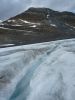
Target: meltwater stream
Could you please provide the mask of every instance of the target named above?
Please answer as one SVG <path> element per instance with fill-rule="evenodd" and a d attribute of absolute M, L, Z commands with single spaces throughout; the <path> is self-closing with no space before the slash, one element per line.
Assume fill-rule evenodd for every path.
<path fill-rule="evenodd" d="M 75 94 L 74 96 L 75 90 L 75 39 L 69 39 L 65 40 L 55 41 L 42 43 L 26 45 L 12 47 L 2 48 L 0 50 L 0 100 L 75 100 Z"/>

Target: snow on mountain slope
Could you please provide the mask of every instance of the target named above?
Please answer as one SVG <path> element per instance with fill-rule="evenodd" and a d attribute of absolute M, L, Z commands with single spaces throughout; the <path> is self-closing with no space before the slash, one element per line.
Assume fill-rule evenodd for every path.
<path fill-rule="evenodd" d="M 75 39 L 66 39 L 68 40 L 64 40 L 49 42 L 35 44 L 18 46 L 5 48 L 1 48 L 0 51 L 0 100 L 75 100 Z"/>

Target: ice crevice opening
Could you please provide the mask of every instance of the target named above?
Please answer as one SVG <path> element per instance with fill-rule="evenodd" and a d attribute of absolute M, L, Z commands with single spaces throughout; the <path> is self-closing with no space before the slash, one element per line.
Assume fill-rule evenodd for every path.
<path fill-rule="evenodd" d="M 0 51 L 0 100 L 75 100 L 75 95 L 74 97 L 75 89 L 75 39 L 69 39 L 65 40 L 56 41 L 41 43 L 35 44 L 18 46 L 5 48 L 1 48 Z"/>

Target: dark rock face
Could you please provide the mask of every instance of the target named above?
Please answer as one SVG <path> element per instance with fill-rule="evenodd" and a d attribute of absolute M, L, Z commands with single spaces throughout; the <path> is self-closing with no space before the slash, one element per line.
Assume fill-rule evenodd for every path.
<path fill-rule="evenodd" d="M 74 14 L 70 12 L 60 12 L 54 11 L 50 9 L 46 8 L 29 8 L 29 9 L 21 14 L 18 15 L 7 20 L 0 24 L 0 44 L 7 44 L 5 43 L 11 44 L 9 43 L 18 44 L 26 44 L 42 42 L 50 41 L 54 40 L 70 38 L 75 38 L 75 14 Z"/>

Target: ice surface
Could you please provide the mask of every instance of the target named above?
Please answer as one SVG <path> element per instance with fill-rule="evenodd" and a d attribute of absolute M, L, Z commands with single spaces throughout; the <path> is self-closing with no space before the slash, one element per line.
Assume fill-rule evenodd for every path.
<path fill-rule="evenodd" d="M 0 100 L 75 100 L 75 39 L 69 39 L 65 40 L 55 41 L 42 43 L 26 45 L 11 47 L 5 48 L 1 48 L 0 51 Z"/>

